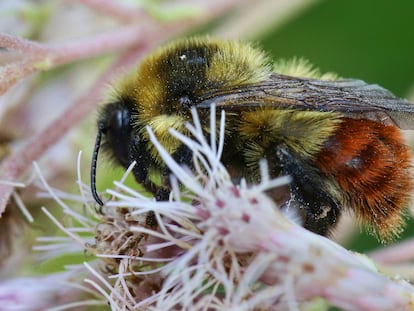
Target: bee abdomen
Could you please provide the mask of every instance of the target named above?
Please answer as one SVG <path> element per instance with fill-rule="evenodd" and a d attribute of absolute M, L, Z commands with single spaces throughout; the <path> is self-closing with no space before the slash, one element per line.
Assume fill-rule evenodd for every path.
<path fill-rule="evenodd" d="M 343 121 L 335 132 L 328 140 L 315 159 L 316 164 L 323 173 L 334 177 L 345 195 L 344 201 L 353 209 L 361 221 L 371 227 L 383 241 L 394 237 L 400 233 L 403 222 L 404 210 L 408 203 L 413 184 L 410 172 L 410 156 L 408 147 L 404 143 L 400 131 L 397 127 L 384 125 L 378 122 L 362 119 L 354 119 L 344 118 Z"/>

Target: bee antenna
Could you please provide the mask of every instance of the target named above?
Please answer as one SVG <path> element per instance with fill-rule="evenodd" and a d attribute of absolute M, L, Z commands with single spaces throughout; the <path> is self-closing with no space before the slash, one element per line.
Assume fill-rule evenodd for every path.
<path fill-rule="evenodd" d="M 104 125 L 100 124 L 98 126 L 98 131 L 94 148 L 93 154 L 92 156 L 90 176 L 91 176 L 91 189 L 92 195 L 96 202 L 101 206 L 103 206 L 103 203 L 98 194 L 96 188 L 96 174 L 97 162 L 100 146 L 101 145 L 102 133 L 104 129 Z"/>

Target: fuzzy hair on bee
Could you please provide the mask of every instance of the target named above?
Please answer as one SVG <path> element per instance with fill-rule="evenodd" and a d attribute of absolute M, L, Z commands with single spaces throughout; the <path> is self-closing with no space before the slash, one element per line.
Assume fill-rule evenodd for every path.
<path fill-rule="evenodd" d="M 403 140 L 400 129 L 414 128 L 414 105 L 395 96 L 380 86 L 353 79 L 341 79 L 333 74 L 322 74 L 303 60 L 279 61 L 273 65 L 262 51 L 248 43 L 206 38 L 191 38 L 177 41 L 156 50 L 115 85 L 115 94 L 108 103 L 102 106 L 98 120 L 98 132 L 91 166 L 91 188 L 95 200 L 102 205 L 95 186 L 97 160 L 100 147 L 117 163 L 125 167 L 136 161 L 133 174 L 137 182 L 141 184 L 159 200 L 167 200 L 169 195 L 169 171 L 149 138 L 146 127 L 150 127 L 159 141 L 178 163 L 192 167 L 192 152 L 169 133 L 171 128 L 189 136 L 185 125 L 191 118 L 191 108 L 196 107 L 207 133 L 211 104 L 226 112 L 225 144 L 221 160 L 235 180 L 243 178 L 252 183 L 260 180 L 259 161 L 266 158 L 271 176 L 291 175 L 292 182 L 284 188 L 269 192 L 269 196 L 282 208 L 297 209 L 302 217 L 304 227 L 320 235 L 329 235 L 345 209 L 353 211 L 357 220 L 365 225 L 382 240 L 389 240 L 399 235 L 404 223 L 404 211 L 409 203 L 413 184 L 410 169 L 411 154 Z"/>

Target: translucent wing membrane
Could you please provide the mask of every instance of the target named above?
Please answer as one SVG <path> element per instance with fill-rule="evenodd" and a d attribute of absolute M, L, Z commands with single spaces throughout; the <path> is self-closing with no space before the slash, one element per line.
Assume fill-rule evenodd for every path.
<path fill-rule="evenodd" d="M 208 108 L 213 103 L 218 107 L 227 111 L 240 111 L 258 107 L 338 112 L 352 118 L 364 118 L 380 122 L 384 124 L 393 124 L 403 129 L 414 129 L 414 105 L 406 100 L 397 97 L 387 90 L 375 84 L 368 84 L 361 80 L 347 79 L 332 81 L 299 78 L 277 74 L 273 74 L 269 79 L 258 84 L 244 85 L 234 88 L 210 92 L 204 95 L 201 101 L 197 104 L 197 108 Z"/>

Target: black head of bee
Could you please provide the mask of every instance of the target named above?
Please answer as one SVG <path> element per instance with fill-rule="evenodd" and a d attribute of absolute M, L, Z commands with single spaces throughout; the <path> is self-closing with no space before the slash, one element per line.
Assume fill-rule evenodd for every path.
<path fill-rule="evenodd" d="M 105 150 L 109 151 L 110 156 L 116 161 L 123 166 L 128 166 L 130 163 L 130 147 L 129 143 L 132 131 L 132 124 L 131 120 L 132 110 L 131 104 L 126 101 L 118 101 L 105 105 L 100 114 L 98 121 L 98 131 L 94 148 L 91 166 L 91 182 L 92 194 L 94 198 L 99 205 L 103 205 L 102 201 L 99 197 L 96 190 L 96 168 L 98 156 L 101 145 Z"/>

